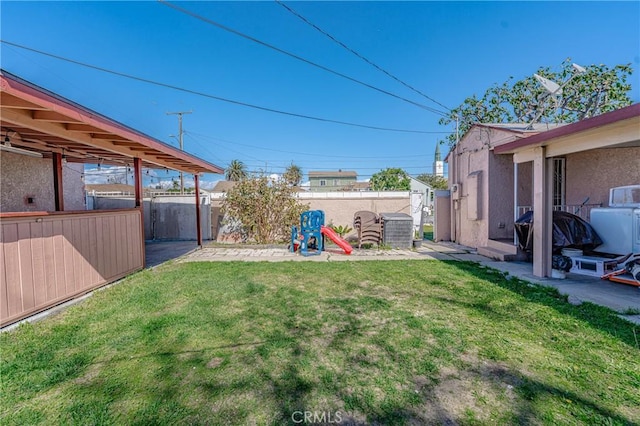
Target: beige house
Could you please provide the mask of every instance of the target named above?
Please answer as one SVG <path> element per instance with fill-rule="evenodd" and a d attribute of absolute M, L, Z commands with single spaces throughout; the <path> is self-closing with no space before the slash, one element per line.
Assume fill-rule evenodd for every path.
<path fill-rule="evenodd" d="M 436 219 L 438 226 L 449 226 L 451 240 L 478 249 L 479 253 L 503 259 L 516 253 L 516 242 L 514 238 L 514 222 L 521 214 L 530 209 L 534 211 L 534 257 L 533 271 L 536 276 L 551 276 L 551 218 L 553 209 L 578 214 L 589 221 L 589 210 L 596 206 L 607 207 L 609 188 L 640 183 L 640 104 L 631 106 L 578 122 L 553 128 L 541 124 L 528 131 L 525 125 L 474 125 L 448 154 L 446 160 L 449 164 L 450 208 L 450 220 Z"/>

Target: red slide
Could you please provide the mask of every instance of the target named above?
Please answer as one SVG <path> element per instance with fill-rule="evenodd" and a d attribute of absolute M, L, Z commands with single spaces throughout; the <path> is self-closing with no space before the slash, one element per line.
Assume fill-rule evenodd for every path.
<path fill-rule="evenodd" d="M 321 226 L 321 233 L 326 236 L 330 239 L 342 249 L 347 255 L 351 254 L 352 250 L 353 250 L 351 246 L 347 241 L 342 238 L 332 229 L 325 226 Z"/>

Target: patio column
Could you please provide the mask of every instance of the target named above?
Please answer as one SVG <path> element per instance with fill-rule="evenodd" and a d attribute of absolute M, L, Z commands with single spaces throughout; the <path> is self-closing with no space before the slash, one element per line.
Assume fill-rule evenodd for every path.
<path fill-rule="evenodd" d="M 62 154 L 54 152 L 52 153 L 53 165 L 53 174 L 54 196 L 55 211 L 64 211 L 64 200 L 62 162 Z"/>
<path fill-rule="evenodd" d="M 553 169 L 550 165 L 550 160 L 546 158 L 545 147 L 536 147 L 533 151 L 534 155 L 533 164 L 533 238 L 533 275 L 540 277 L 549 277 L 551 273 L 552 243 L 552 215 L 551 200 L 553 176 L 552 177 Z"/>
<path fill-rule="evenodd" d="M 142 163 L 141 165 L 142 160 L 139 158 L 134 158 L 134 176 L 135 198 L 135 207 L 141 209 L 143 208 L 142 195 Z"/>
<path fill-rule="evenodd" d="M 143 268 L 146 268 L 145 249 L 145 243 L 144 245 L 145 237 L 144 214 L 142 182 L 142 159 L 135 157 L 137 158 L 133 158 L 134 166 L 134 177 L 135 199 L 135 207 L 140 210 L 140 230 L 142 237 L 141 239 L 142 243 L 142 252 Z"/>
<path fill-rule="evenodd" d="M 194 174 L 195 189 L 196 205 L 196 222 L 197 242 L 198 246 L 202 248 L 202 241 L 201 218 L 200 200 L 199 187 L 199 174 Z"/>
<path fill-rule="evenodd" d="M 514 187 L 513 186 L 514 212 L 514 229 L 513 233 L 514 245 L 517 246 L 518 244 L 517 234 L 515 224 L 518 218 L 518 178 L 518 163 L 514 161 L 513 165 Z"/>

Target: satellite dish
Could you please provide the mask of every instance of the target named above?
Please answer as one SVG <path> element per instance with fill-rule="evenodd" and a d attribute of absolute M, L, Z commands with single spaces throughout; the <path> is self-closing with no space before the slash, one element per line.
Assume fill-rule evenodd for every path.
<path fill-rule="evenodd" d="M 537 74 L 534 74 L 534 76 L 543 87 L 549 94 L 554 96 L 558 96 L 562 94 L 562 90 L 561 86 L 556 83 Z"/>
<path fill-rule="evenodd" d="M 586 71 L 587 70 L 583 67 L 577 64 L 573 63 L 572 66 L 576 71 L 576 72 L 581 73 L 585 73 Z"/>

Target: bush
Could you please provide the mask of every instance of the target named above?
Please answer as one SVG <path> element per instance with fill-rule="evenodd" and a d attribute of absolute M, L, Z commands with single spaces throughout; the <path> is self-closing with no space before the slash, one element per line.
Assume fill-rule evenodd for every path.
<path fill-rule="evenodd" d="M 242 237 L 243 241 L 253 241 L 259 244 L 282 242 L 289 240 L 292 226 L 300 223 L 300 214 L 309 207 L 298 202 L 295 190 L 291 185 L 283 181 L 271 179 L 263 174 L 240 180 L 233 188 L 228 191 L 222 205 L 222 212 L 225 216 L 225 223 L 230 226 L 231 232 L 238 232 Z"/>

